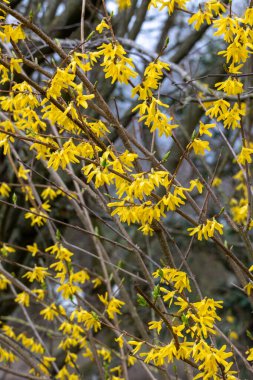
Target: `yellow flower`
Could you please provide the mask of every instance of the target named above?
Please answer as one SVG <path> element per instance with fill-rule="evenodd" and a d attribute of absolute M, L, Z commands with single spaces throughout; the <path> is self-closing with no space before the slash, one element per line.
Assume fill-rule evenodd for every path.
<path fill-rule="evenodd" d="M 68 299 L 70 298 L 77 293 L 82 291 L 83 290 L 79 287 L 68 282 L 68 283 L 63 284 L 57 288 L 57 292 L 61 292 L 62 296 L 64 299 Z"/>
<path fill-rule="evenodd" d="M 238 340 L 239 338 L 238 333 L 234 331 L 231 331 L 229 334 L 229 338 L 232 340 Z"/>
<path fill-rule="evenodd" d="M 212 137 L 212 133 L 208 130 L 215 127 L 217 125 L 213 123 L 214 124 L 204 124 L 201 120 L 200 123 L 199 132 L 201 136 L 204 134 L 208 135 L 208 136 Z"/>
<path fill-rule="evenodd" d="M 9 197 L 9 196 L 11 189 L 6 183 L 2 182 L 0 186 L 0 196 L 5 197 Z"/>
<path fill-rule="evenodd" d="M 251 282 L 250 282 L 244 286 L 244 289 L 247 295 L 250 296 L 253 289 L 253 283 Z"/>
<path fill-rule="evenodd" d="M 160 277 L 161 279 L 161 283 L 167 282 L 168 284 L 172 283 L 174 287 L 177 291 L 181 293 L 184 289 L 186 289 L 190 292 L 191 292 L 191 288 L 190 286 L 189 279 L 186 273 L 173 268 L 161 268 L 159 269 L 153 273 L 153 277 L 156 278 Z"/>
<path fill-rule="evenodd" d="M 56 172 L 60 166 L 64 170 L 68 164 L 71 163 L 79 163 L 79 161 L 76 156 L 78 153 L 77 147 L 74 144 L 71 139 L 70 140 L 64 143 L 61 149 L 59 149 L 54 152 L 50 154 L 50 157 L 48 163 L 48 168 L 52 167 Z"/>
<path fill-rule="evenodd" d="M 29 307 L 30 303 L 30 298 L 29 294 L 25 292 L 22 292 L 18 294 L 15 299 L 15 302 L 19 303 L 26 307 Z"/>
<path fill-rule="evenodd" d="M 96 30 L 100 33 L 102 33 L 103 29 L 110 29 L 110 28 L 105 19 L 104 19 L 99 23 L 101 24 L 97 25 Z"/>
<path fill-rule="evenodd" d="M 212 14 L 213 13 L 208 12 L 204 12 L 201 10 L 198 11 L 198 12 L 192 15 L 188 21 L 189 24 L 191 24 L 195 23 L 194 28 L 198 31 L 203 23 L 206 21 L 209 26 L 211 24 Z"/>
<path fill-rule="evenodd" d="M 8 256 L 9 253 L 12 253 L 16 251 L 13 247 L 8 246 L 7 244 L 3 243 L 3 245 L 1 249 L 0 250 L 0 251 L 3 256 Z"/>
<path fill-rule="evenodd" d="M 239 24 L 237 20 L 229 16 L 222 16 L 217 19 L 213 21 L 213 27 L 217 29 L 217 30 L 214 34 L 214 36 L 219 36 L 224 35 L 224 39 L 227 43 L 233 41 L 234 36 L 237 32 L 239 28 Z"/>
<path fill-rule="evenodd" d="M 8 351 L 2 347 L 0 347 L 0 362 L 3 363 L 1 362 L 11 363 L 15 361 L 16 360 L 16 356 L 10 351 Z"/>
<path fill-rule="evenodd" d="M 251 148 L 242 147 L 242 149 L 240 153 L 237 158 L 238 158 L 238 162 L 242 164 L 243 165 L 245 165 L 246 161 L 247 163 L 251 163 L 252 161 L 251 155 L 253 154 L 253 149 Z"/>
<path fill-rule="evenodd" d="M 10 63 L 10 71 L 13 73 L 15 70 L 17 73 L 21 73 L 22 70 L 20 64 L 21 63 L 24 61 L 21 59 L 11 58 Z"/>
<path fill-rule="evenodd" d="M 118 5 L 120 10 L 123 10 L 131 6 L 131 0 L 117 0 Z"/>
<path fill-rule="evenodd" d="M 102 282 L 100 278 L 96 278 L 92 280 L 92 282 L 94 285 L 93 284 L 94 289 L 95 289 L 102 284 Z"/>
<path fill-rule="evenodd" d="M 40 227 L 41 226 L 45 224 L 47 220 L 47 214 L 41 210 L 50 211 L 51 206 L 47 203 L 49 202 L 44 202 L 40 207 L 40 208 L 31 207 L 30 210 L 32 212 L 29 212 L 25 213 L 25 219 L 30 219 L 32 220 L 31 225 L 32 226 L 36 225 Z"/>
<path fill-rule="evenodd" d="M 32 253 L 32 256 L 35 256 L 38 252 L 39 251 L 38 248 L 36 241 L 35 243 L 34 241 L 33 245 L 27 245 L 26 247 L 29 252 Z"/>
<path fill-rule="evenodd" d="M 191 233 L 188 235 L 192 236 L 196 234 L 198 234 L 198 240 L 202 240 L 203 236 L 207 241 L 209 237 L 213 237 L 216 230 L 222 235 L 223 233 L 223 225 L 219 223 L 214 218 L 211 220 L 206 220 L 205 224 L 198 225 L 197 227 L 186 229 Z"/>
<path fill-rule="evenodd" d="M 118 342 L 120 348 L 122 348 L 124 344 L 123 334 L 122 334 L 117 338 L 115 338 L 115 341 Z"/>
<path fill-rule="evenodd" d="M 228 95 L 237 95 L 242 93 L 243 91 L 243 83 L 238 79 L 229 77 L 226 81 L 216 83 L 215 86 L 218 90 L 222 90 Z"/>
<path fill-rule="evenodd" d="M 34 268 L 32 271 L 25 272 L 27 273 L 21 277 L 25 278 L 27 277 L 30 282 L 37 281 L 41 283 L 43 283 L 45 280 L 45 276 L 46 278 L 49 274 L 47 271 L 48 268 L 41 267 L 37 267 L 36 264 Z"/>
<path fill-rule="evenodd" d="M 218 99 L 220 100 L 215 101 L 212 103 L 212 107 L 208 108 L 207 112 L 206 110 L 206 115 L 211 117 L 213 117 L 211 118 L 223 115 L 222 116 L 227 113 L 229 106 L 230 108 L 230 103 L 223 99 Z"/>
<path fill-rule="evenodd" d="M 180 337 L 184 337 L 182 333 L 182 332 L 185 328 L 185 326 L 183 323 L 182 325 L 174 326 L 172 326 L 173 333 L 178 336 Z"/>
<path fill-rule="evenodd" d="M 249 26 L 253 26 L 253 8 L 251 7 L 249 8 L 247 8 L 245 12 L 244 19 L 245 23 L 249 25 Z"/>
<path fill-rule="evenodd" d="M 253 348 L 251 348 L 245 353 L 248 355 L 247 358 L 248 361 L 253 361 Z"/>
<path fill-rule="evenodd" d="M 136 347 L 132 350 L 132 354 L 135 355 L 138 351 L 139 353 L 139 351 L 144 343 L 145 342 L 141 342 L 140 340 L 140 342 L 132 340 L 127 342 L 129 343 L 128 344 L 132 345 L 130 346 L 134 346 Z"/>
<path fill-rule="evenodd" d="M 83 284 L 90 279 L 90 277 L 88 273 L 84 270 L 82 270 L 75 273 L 71 273 L 69 280 L 70 283 L 77 282 Z"/>
<path fill-rule="evenodd" d="M 41 194 L 42 199 L 45 200 L 49 198 L 50 200 L 54 200 L 57 196 L 58 195 L 57 191 L 51 188 L 52 187 L 47 187 Z"/>
<path fill-rule="evenodd" d="M 45 296 L 45 291 L 42 289 L 34 289 L 33 288 L 32 293 L 36 295 L 38 300 L 44 300 Z"/>
<path fill-rule="evenodd" d="M 109 302 L 108 297 L 108 293 L 106 292 L 104 296 L 102 295 L 98 295 L 98 296 L 100 300 L 106 307 L 106 311 L 110 319 L 114 319 L 115 315 L 115 313 L 120 314 L 121 314 L 120 309 L 125 303 L 114 297 L 113 296 Z"/>
<path fill-rule="evenodd" d="M 206 150 L 210 151 L 209 141 L 204 141 L 197 138 L 195 138 L 192 143 L 191 143 L 187 146 L 190 148 L 192 147 L 194 151 L 195 155 L 196 154 L 204 155 Z"/>
<path fill-rule="evenodd" d="M 226 317 L 227 322 L 230 323 L 234 323 L 235 322 L 235 318 L 233 316 L 229 315 Z"/>
<path fill-rule="evenodd" d="M 18 171 L 18 175 L 17 173 L 18 178 L 23 178 L 24 180 L 28 180 L 28 176 L 27 175 L 30 171 L 29 169 L 25 169 L 23 165 L 20 165 Z"/>
<path fill-rule="evenodd" d="M 213 180 L 212 185 L 213 187 L 217 187 L 221 185 L 220 184 L 222 183 L 222 181 L 219 177 L 215 177 Z"/>
<path fill-rule="evenodd" d="M 161 292 L 166 293 L 163 297 L 164 302 L 170 301 L 169 305 L 170 307 L 173 301 L 174 296 L 176 293 L 176 291 L 170 291 L 167 289 L 163 287 L 160 287 L 160 291 L 163 291 Z"/>
<path fill-rule="evenodd" d="M 48 252 L 53 255 L 55 255 L 56 259 L 59 259 L 63 261 L 70 262 L 71 262 L 71 258 L 73 255 L 73 253 L 71 252 L 66 248 L 61 245 L 63 244 L 56 243 L 56 244 L 47 248 L 46 247 L 46 252 Z"/>
<path fill-rule="evenodd" d="M 134 66 L 132 59 L 126 57 L 126 53 L 122 45 L 121 46 L 118 42 L 114 44 L 111 43 L 107 44 L 103 44 L 99 47 L 100 51 L 99 54 L 104 56 L 103 64 L 102 62 L 101 66 L 106 68 L 104 68 L 105 78 L 112 78 L 112 84 L 116 81 L 123 83 L 128 84 L 130 78 L 135 78 L 138 74 L 133 70 Z"/>
<path fill-rule="evenodd" d="M 2 274 L 0 274 L 0 290 L 5 290 L 10 283 L 11 285 L 11 282 Z"/>
<path fill-rule="evenodd" d="M 150 331 L 152 329 L 156 329 L 158 334 L 159 334 L 162 328 L 163 322 L 162 320 L 158 321 L 152 321 L 148 322 L 149 327 Z"/>
<path fill-rule="evenodd" d="M 53 321 L 55 318 L 55 317 L 59 315 L 59 313 L 57 309 L 57 307 L 53 302 L 52 304 L 43 309 L 40 313 L 43 317 L 45 319 L 49 321 Z"/>
<path fill-rule="evenodd" d="M 152 227 L 149 224 L 145 224 L 143 225 L 138 229 L 143 232 L 144 235 L 148 235 L 152 236 L 154 231 Z"/>

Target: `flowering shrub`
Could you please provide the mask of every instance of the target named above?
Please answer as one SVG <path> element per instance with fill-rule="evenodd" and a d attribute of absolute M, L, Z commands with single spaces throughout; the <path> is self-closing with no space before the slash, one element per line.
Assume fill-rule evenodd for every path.
<path fill-rule="evenodd" d="M 253 2 L 240 15 L 229 2 L 212 0 L 201 3 L 196 11 L 187 0 L 146 0 L 145 12 L 161 12 L 186 20 L 192 33 L 208 26 L 213 30 L 212 38 L 217 42 L 217 54 L 226 67 L 210 87 L 201 80 L 216 75 L 209 72 L 203 77 L 194 78 L 177 63 L 168 60 L 165 52 L 174 41 L 165 40 L 162 49 L 154 53 L 117 33 L 117 17 L 133 17 L 137 2 L 117 0 L 117 14 L 109 13 L 103 0 L 94 32 L 77 42 L 69 51 L 35 24 L 31 15 L 26 17 L 11 8 L 8 0 L 0 3 L 0 74 L 1 93 L 0 146 L 2 160 L 8 169 L 0 179 L 0 204 L 6 211 L 7 225 L 12 211 L 29 231 L 29 241 L 23 240 L 21 244 L 1 233 L 0 288 L 2 299 L 11 299 L 10 312 L 0 317 L 0 370 L 25 379 L 83 379 L 86 366 L 91 366 L 92 378 L 118 380 L 136 378 L 135 366 L 140 367 L 146 379 L 173 378 L 214 379 L 249 379 L 252 375 L 253 350 L 250 346 L 251 331 L 243 331 L 243 343 L 237 345 L 238 335 L 236 331 L 226 332 L 222 318 L 233 318 L 223 299 L 214 299 L 197 284 L 202 274 L 193 272 L 188 259 L 194 244 L 214 248 L 227 263 L 243 299 L 252 304 L 253 279 L 252 212 L 252 171 L 253 143 L 250 117 L 252 96 L 249 65 L 253 49 Z M 179 99 L 180 106 L 195 104 L 202 113 L 199 121 L 184 144 L 181 132 L 186 128 L 175 107 L 166 95 L 165 80 L 179 91 L 190 84 L 192 89 L 184 99 Z M 163 142 L 174 144 L 180 153 L 175 165 L 170 169 L 171 151 L 159 157 L 158 146 Z M 39 40 L 52 52 L 41 65 L 30 49 Z M 101 92 L 102 85 L 120 91 L 122 104 Z M 122 114 L 127 104 L 131 104 L 129 112 L 132 118 L 130 129 Z M 147 146 L 141 137 L 144 132 L 150 137 L 151 146 Z M 78 241 L 72 241 L 70 230 L 78 233 Z M 221 145 L 226 154 L 216 154 Z M 226 190 L 227 183 L 233 184 L 233 190 Z"/>

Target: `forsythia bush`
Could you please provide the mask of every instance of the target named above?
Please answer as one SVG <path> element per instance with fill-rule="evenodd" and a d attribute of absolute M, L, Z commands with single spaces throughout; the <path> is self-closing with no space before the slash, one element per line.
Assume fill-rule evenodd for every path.
<path fill-rule="evenodd" d="M 212 245 L 231 271 L 243 297 L 252 305 L 253 286 L 252 203 L 253 180 L 252 175 L 253 144 L 252 124 L 245 121 L 251 110 L 252 85 L 247 79 L 253 76 L 247 65 L 253 54 L 253 2 L 238 15 L 231 2 L 211 0 L 202 2 L 196 12 L 188 0 L 146 0 L 149 12 L 179 13 L 188 23 L 193 33 L 208 25 L 224 64 L 224 71 L 216 76 L 214 86 L 209 86 L 199 78 L 191 77 L 185 68 L 164 58 L 164 51 L 173 44 L 173 37 L 165 42 L 159 53 L 148 54 L 148 47 L 128 44 L 114 32 L 114 18 L 122 12 L 127 16 L 134 8 L 133 0 L 117 0 L 117 15 L 108 12 L 106 2 L 102 2 L 100 19 L 93 33 L 67 50 L 35 24 L 31 15 L 26 17 L 11 8 L 8 0 L 1 0 L 0 37 L 1 44 L 0 67 L 1 98 L 0 139 L 1 159 L 7 165 L 0 182 L 0 207 L 15 212 L 17 222 L 30 228 L 30 240 L 21 246 L 1 234 L 0 285 L 2 302 L 12 301 L 8 312 L 1 318 L 0 351 L 0 371 L 8 373 L 11 378 L 75 380 L 89 378 L 120 380 L 139 378 L 137 366 L 144 379 L 250 379 L 253 375 L 253 350 L 250 346 L 252 334 L 246 330 L 243 344 L 238 341 L 237 332 L 226 332 L 221 316 L 231 318 L 228 310 L 223 310 L 223 299 L 212 299 L 198 284 L 201 273 L 192 272 L 188 259 L 193 243 L 203 248 Z M 181 142 L 180 133 L 184 127 L 164 93 L 163 82 L 169 78 L 171 86 L 190 86 L 196 98 L 182 99 L 182 108 L 193 100 L 204 114 L 185 145 Z M 159 158 L 155 148 L 159 141 L 173 142 L 181 153 L 173 170 L 169 170 L 170 152 Z M 50 49 L 52 58 L 42 65 L 30 50 L 33 42 L 39 41 Z M 139 135 L 126 128 L 120 112 L 131 99 L 134 103 L 131 109 Z M 123 106 L 101 94 L 100 84 L 120 90 Z M 218 135 L 229 159 L 226 175 L 222 163 L 223 155 L 216 154 L 214 147 Z M 223 181 L 234 184 L 232 195 L 221 190 Z M 141 132 L 151 135 L 151 149 L 142 143 Z M 76 231 L 79 237 L 74 243 L 69 237 L 70 231 Z M 91 377 L 86 377 L 85 368 L 90 368 Z M 181 245 L 181 232 L 187 244 Z M 93 39 L 101 42 L 92 45 Z M 91 257 L 97 264 L 91 265 Z"/>

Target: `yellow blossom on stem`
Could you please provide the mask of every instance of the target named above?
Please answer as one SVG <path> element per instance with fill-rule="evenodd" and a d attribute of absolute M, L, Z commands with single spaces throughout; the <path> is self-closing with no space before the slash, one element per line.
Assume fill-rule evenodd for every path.
<path fill-rule="evenodd" d="M 245 353 L 248 355 L 247 358 L 248 361 L 253 361 L 253 348 L 251 348 Z"/>
<path fill-rule="evenodd" d="M 2 274 L 0 274 L 0 290 L 5 290 L 10 283 L 11 285 L 11 282 Z"/>
<path fill-rule="evenodd" d="M 22 292 L 18 294 L 15 299 L 15 302 L 19 303 L 26 307 L 29 307 L 30 303 L 30 298 L 29 294 L 25 292 Z"/>
<path fill-rule="evenodd" d="M 238 156 L 238 162 L 242 164 L 243 165 L 245 165 L 246 161 L 248 163 L 250 163 L 252 162 L 252 158 L 251 155 L 253 154 L 253 150 L 252 148 L 242 147 L 242 149 L 239 155 Z"/>
<path fill-rule="evenodd" d="M 0 196 L 8 198 L 6 197 L 9 197 L 11 190 L 11 188 L 4 182 L 2 182 L 0 186 Z"/>
<path fill-rule="evenodd" d="M 131 6 L 131 0 L 117 0 L 118 5 L 120 10 L 123 10 Z"/>
<path fill-rule="evenodd" d="M 33 245 L 27 245 L 26 247 L 29 252 L 33 254 L 31 255 L 34 256 L 38 253 L 38 247 L 36 242 L 34 242 Z"/>
<path fill-rule="evenodd" d="M 213 123 L 211 124 L 204 124 L 201 120 L 200 123 L 199 132 L 201 136 L 204 134 L 209 136 L 212 137 L 212 133 L 208 130 L 215 127 L 217 125 Z"/>
<path fill-rule="evenodd" d="M 229 77 L 226 81 L 222 82 L 219 82 L 215 84 L 215 88 L 216 86 L 218 90 L 222 90 L 223 91 L 228 95 L 237 95 L 242 93 L 243 91 L 243 83 L 238 79 Z"/>
<path fill-rule="evenodd" d="M 25 169 L 23 165 L 20 165 L 18 171 L 18 175 L 17 173 L 18 178 L 21 178 L 25 180 L 28 180 L 28 176 L 27 175 L 30 171 L 29 169 Z"/>
<path fill-rule="evenodd" d="M 211 220 L 206 220 L 205 224 L 198 225 L 197 227 L 186 229 L 191 233 L 188 235 L 192 236 L 196 234 L 198 235 L 198 240 L 202 240 L 203 237 L 203 235 L 206 240 L 210 237 L 213 237 L 216 231 L 218 231 L 222 236 L 223 232 L 223 225 L 219 223 L 214 218 Z"/>
<path fill-rule="evenodd" d="M 104 296 L 102 295 L 98 295 L 99 299 L 106 307 L 106 311 L 110 319 L 114 319 L 116 313 L 119 314 L 121 314 L 120 309 L 125 303 L 114 297 L 112 297 L 109 301 L 108 298 L 108 293 L 106 292 Z"/>
<path fill-rule="evenodd" d="M 152 321 L 148 322 L 149 327 L 150 331 L 152 329 L 156 329 L 158 334 L 159 334 L 162 328 L 163 322 L 162 320 L 158 321 Z"/>
<path fill-rule="evenodd" d="M 140 342 L 132 340 L 127 342 L 129 343 L 127 344 L 131 344 L 129 345 L 136 347 L 132 350 L 132 354 L 134 354 L 134 355 L 139 352 L 139 351 L 144 343 L 145 342 L 140 341 Z"/>
<path fill-rule="evenodd" d="M 110 27 L 104 18 L 100 23 L 101 24 L 97 25 L 96 29 L 99 33 L 103 33 L 101 32 L 105 29 L 110 29 Z"/>
<path fill-rule="evenodd" d="M 45 319 L 49 321 L 53 321 L 55 318 L 55 317 L 59 315 L 59 312 L 55 303 L 52 303 L 52 304 L 43 309 L 40 313 L 43 317 Z"/>
<path fill-rule="evenodd" d="M 191 148 L 193 148 L 195 154 L 204 155 L 206 150 L 210 151 L 209 141 L 204 141 L 197 138 L 196 138 L 191 142 L 188 147 Z"/>
<path fill-rule="evenodd" d="M 35 265 L 34 269 L 31 271 L 26 272 L 25 275 L 21 276 L 24 278 L 28 278 L 29 281 L 32 282 L 36 280 L 37 281 L 41 283 L 42 283 L 46 280 L 45 279 L 49 274 L 47 271 L 48 268 L 40 267 L 38 267 Z"/>

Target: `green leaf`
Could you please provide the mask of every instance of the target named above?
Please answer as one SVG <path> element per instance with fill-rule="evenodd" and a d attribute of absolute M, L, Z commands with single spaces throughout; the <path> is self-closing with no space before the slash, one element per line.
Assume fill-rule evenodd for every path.
<path fill-rule="evenodd" d="M 184 314 L 182 314 L 181 319 L 183 323 L 187 326 L 189 325 L 188 317 Z"/>
<path fill-rule="evenodd" d="M 247 337 L 251 339 L 252 340 L 253 340 L 253 336 L 251 332 L 248 330 L 246 330 L 246 333 Z"/>
<path fill-rule="evenodd" d="M 152 295 L 155 302 L 160 295 L 160 286 L 158 285 L 156 285 L 153 290 Z"/>
<path fill-rule="evenodd" d="M 17 203 L 17 196 L 15 192 L 14 192 L 12 196 L 12 201 L 14 205 L 15 207 Z"/>
<path fill-rule="evenodd" d="M 61 239 L 61 234 L 59 230 L 57 228 L 56 233 L 56 239 L 58 243 Z"/>
<path fill-rule="evenodd" d="M 144 307 L 148 306 L 147 302 L 146 301 L 143 297 L 144 296 L 141 296 L 138 292 L 137 295 L 137 302 L 140 306 Z"/>
<path fill-rule="evenodd" d="M 164 156 L 163 155 L 162 162 L 166 162 L 167 161 L 169 156 L 171 152 L 172 151 L 168 151 Z"/>

